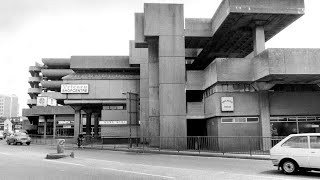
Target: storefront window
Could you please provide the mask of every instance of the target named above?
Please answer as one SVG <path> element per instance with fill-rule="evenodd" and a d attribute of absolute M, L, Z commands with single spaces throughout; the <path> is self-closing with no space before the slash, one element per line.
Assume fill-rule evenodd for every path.
<path fill-rule="evenodd" d="M 300 117 L 272 117 L 270 118 L 271 126 L 271 132 L 272 136 L 287 136 L 291 134 L 304 133 L 319 133 L 320 131 L 320 122 L 319 117 L 312 116 L 308 117 L 309 116 L 304 117 L 298 116 Z"/>

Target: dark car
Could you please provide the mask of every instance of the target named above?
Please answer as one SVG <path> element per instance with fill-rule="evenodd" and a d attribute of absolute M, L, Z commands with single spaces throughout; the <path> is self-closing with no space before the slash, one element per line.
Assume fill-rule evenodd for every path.
<path fill-rule="evenodd" d="M 22 145 L 24 142 L 26 145 L 30 145 L 31 141 L 31 139 L 26 133 L 18 132 L 20 133 L 15 133 L 9 136 L 8 136 L 6 141 L 8 145 L 13 144 L 15 145 L 19 143 L 20 144 Z"/>

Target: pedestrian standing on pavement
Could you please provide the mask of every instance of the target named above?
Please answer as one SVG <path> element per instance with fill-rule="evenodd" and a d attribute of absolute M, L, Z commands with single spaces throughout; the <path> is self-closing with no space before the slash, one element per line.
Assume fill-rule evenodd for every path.
<path fill-rule="evenodd" d="M 77 139 L 78 148 L 80 148 L 84 139 L 83 135 L 81 134 L 80 133 Z"/>

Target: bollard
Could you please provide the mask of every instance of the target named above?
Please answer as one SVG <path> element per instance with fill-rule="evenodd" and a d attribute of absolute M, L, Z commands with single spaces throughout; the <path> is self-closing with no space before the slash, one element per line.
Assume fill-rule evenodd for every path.
<path fill-rule="evenodd" d="M 59 154 L 64 153 L 65 139 L 57 139 L 57 153 Z"/>

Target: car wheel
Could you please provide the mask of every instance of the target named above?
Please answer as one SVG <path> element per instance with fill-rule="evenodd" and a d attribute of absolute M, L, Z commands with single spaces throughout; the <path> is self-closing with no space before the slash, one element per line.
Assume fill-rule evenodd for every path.
<path fill-rule="evenodd" d="M 30 145 L 30 142 L 28 142 L 25 144 Z"/>
<path fill-rule="evenodd" d="M 9 146 L 11 144 L 8 140 L 7 143 Z"/>
<path fill-rule="evenodd" d="M 285 160 L 282 164 L 282 170 L 284 174 L 295 174 L 293 173 L 297 172 L 298 168 L 298 165 L 292 160 Z"/>

